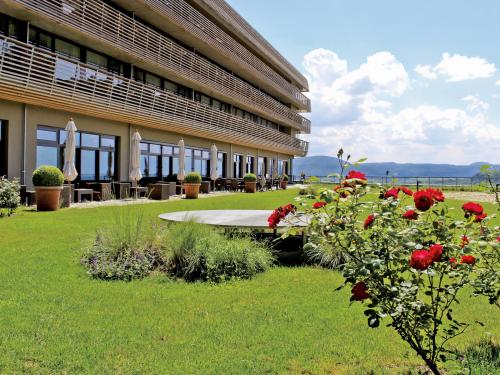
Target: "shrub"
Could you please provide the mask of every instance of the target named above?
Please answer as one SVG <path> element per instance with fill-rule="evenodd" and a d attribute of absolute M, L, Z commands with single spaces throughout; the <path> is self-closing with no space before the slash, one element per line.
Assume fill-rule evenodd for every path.
<path fill-rule="evenodd" d="M 10 180 L 6 179 L 8 178 L 0 177 L 0 217 L 7 216 L 11 216 L 20 205 L 20 187 L 18 179 Z"/>
<path fill-rule="evenodd" d="M 266 270 L 271 266 L 273 259 L 270 250 L 264 245 L 258 243 L 246 236 L 238 236 L 229 239 L 219 232 L 207 226 L 194 223 L 182 223 L 171 226 L 163 240 L 167 273 L 174 276 L 183 278 L 188 281 L 194 281 L 198 280 L 214 282 L 219 282 L 235 278 L 240 279 L 246 279 Z"/>
<path fill-rule="evenodd" d="M 449 345 L 449 341 L 467 330 L 475 320 L 461 322 L 452 309 L 459 302 L 460 292 L 468 289 L 475 295 L 488 297 L 490 303 L 498 305 L 500 278 L 500 239 L 497 228 L 488 227 L 489 218 L 480 204 L 470 202 L 463 205 L 464 220 L 457 220 L 450 215 L 442 192 L 431 188 L 415 192 L 402 186 L 380 191 L 379 200 L 371 202 L 364 199 L 368 189 L 366 176 L 354 170 L 343 176 L 349 165 L 340 149 L 338 156 L 340 165 L 339 186 L 323 191 L 318 202 L 311 207 L 311 202 L 302 198 L 297 199 L 302 209 L 290 213 L 311 217 L 308 229 L 310 246 L 324 246 L 344 252 L 347 258 L 340 268 L 346 284 L 351 286 L 351 301 L 367 302 L 365 313 L 369 327 L 376 329 L 384 319 L 427 365 L 434 375 L 440 374 L 439 364 L 449 359 L 450 355 L 456 354 Z M 270 220 L 270 226 L 274 227 L 282 220 L 290 220 L 284 215 L 277 220 Z"/>
<path fill-rule="evenodd" d="M 192 173 L 188 173 L 185 177 L 184 182 L 190 184 L 200 184 L 201 182 L 201 175 L 197 172 L 190 172 Z"/>
<path fill-rule="evenodd" d="M 284 173 L 281 177 L 281 180 L 285 181 L 289 181 L 289 176 L 285 174 Z"/>
<path fill-rule="evenodd" d="M 115 222 L 102 229 L 98 230 L 95 241 L 85 252 L 81 260 L 89 275 L 95 278 L 105 280 L 124 280 L 128 281 L 145 277 L 164 264 L 160 244 L 161 231 L 151 225 L 146 225 L 141 214 L 129 214 L 115 217 Z"/>
<path fill-rule="evenodd" d="M 64 182 L 64 177 L 61 171 L 57 167 L 49 166 L 41 166 L 35 170 L 32 176 L 32 181 L 34 186 L 47 187 L 53 187 L 62 186 Z"/>
<path fill-rule="evenodd" d="M 246 173 L 243 178 L 244 182 L 256 182 L 257 180 L 257 176 L 255 174 L 251 173 Z"/>

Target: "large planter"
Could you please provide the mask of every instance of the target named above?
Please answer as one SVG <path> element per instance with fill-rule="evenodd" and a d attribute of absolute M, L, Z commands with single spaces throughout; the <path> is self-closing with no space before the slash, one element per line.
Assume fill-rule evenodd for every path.
<path fill-rule="evenodd" d="M 246 181 L 244 182 L 245 188 L 245 192 L 248 193 L 254 193 L 256 192 L 256 188 L 257 182 Z"/>
<path fill-rule="evenodd" d="M 198 184 L 184 183 L 185 197 L 187 199 L 197 199 L 198 197 L 199 192 L 201 184 Z"/>
<path fill-rule="evenodd" d="M 280 187 L 281 189 L 285 189 L 286 190 L 288 185 L 288 181 L 284 180 L 283 180 L 281 181 L 280 182 Z"/>
<path fill-rule="evenodd" d="M 37 209 L 39 211 L 57 211 L 60 207 L 60 200 L 61 192 L 63 188 L 62 186 L 48 187 L 39 187 L 35 186 Z"/>

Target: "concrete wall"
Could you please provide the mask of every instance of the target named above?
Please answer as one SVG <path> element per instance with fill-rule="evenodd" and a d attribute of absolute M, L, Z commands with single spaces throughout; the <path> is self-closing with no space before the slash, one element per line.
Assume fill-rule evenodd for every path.
<path fill-rule="evenodd" d="M 176 144 L 182 137 L 187 147 L 191 147 L 209 149 L 214 142 L 211 140 L 124 123 L 87 116 L 14 102 L 0 100 L 0 119 L 8 121 L 8 178 L 19 178 L 27 185 L 31 185 L 31 176 L 36 166 L 36 131 L 38 125 L 64 128 L 69 118 L 73 118 L 79 130 L 115 136 L 120 137 L 119 148 L 119 164 L 117 170 L 119 180 L 128 180 L 129 166 L 130 134 L 137 129 L 144 141 L 149 141 Z M 242 154 L 246 164 L 246 155 L 255 156 L 255 170 L 257 166 L 258 157 L 265 157 L 277 160 L 289 160 L 293 156 L 264 151 L 215 141 L 219 151 L 227 153 L 227 169 L 228 177 L 232 177 L 233 167 L 233 153 Z M 23 178 L 23 138 L 24 126 L 26 130 L 26 143 L 24 164 L 26 168 L 24 182 Z"/>

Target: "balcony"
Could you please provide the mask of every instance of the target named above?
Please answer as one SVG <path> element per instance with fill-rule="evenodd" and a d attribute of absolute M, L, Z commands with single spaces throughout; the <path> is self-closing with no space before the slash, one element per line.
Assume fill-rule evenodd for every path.
<path fill-rule="evenodd" d="M 199 85 L 214 90 L 226 99 L 242 103 L 246 110 L 258 113 L 265 117 L 293 128 L 303 133 L 310 133 L 310 121 L 284 105 L 209 61 L 174 42 L 163 35 L 145 26 L 99 0 L 65 0 L 63 4 L 48 0 L 15 0 L 15 3 L 20 4 L 26 9 L 49 18 L 54 21 L 103 41 L 111 48 L 118 48 L 139 59 L 155 65 L 165 70 L 168 75 L 179 76 L 189 81 L 192 86 Z"/>
<path fill-rule="evenodd" d="M 0 37 L 0 98 L 88 115 L 216 140 L 276 152 L 300 156 L 304 156 L 307 152 L 308 146 L 307 142 L 201 104 L 118 75 L 67 59 L 57 55 L 5 37 Z"/>
<path fill-rule="evenodd" d="M 307 79 L 260 34 L 224 0 L 213 0 L 209 1 L 203 0 L 187 0 L 190 4 L 194 4 L 207 12 L 213 17 L 224 23 L 228 29 L 235 33 L 248 44 L 253 46 L 254 50 L 260 51 L 291 78 L 295 84 L 306 91 L 308 90 L 308 84 Z"/>
<path fill-rule="evenodd" d="M 211 48 L 235 63 L 244 71 L 250 72 L 252 76 L 268 84 L 302 110 L 309 112 L 311 108 L 310 101 L 297 87 L 290 83 L 234 39 L 222 30 L 207 18 L 183 0 L 134 0 L 135 3 L 141 3 L 147 5 L 155 15 L 159 14 L 177 27 L 190 34 Z M 119 3 L 124 4 L 130 1 L 119 0 Z"/>

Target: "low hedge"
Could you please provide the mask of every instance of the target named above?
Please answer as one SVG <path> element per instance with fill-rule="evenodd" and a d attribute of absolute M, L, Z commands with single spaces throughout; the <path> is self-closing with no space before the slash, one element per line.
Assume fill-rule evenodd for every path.
<path fill-rule="evenodd" d="M 192 173 L 188 173 L 185 177 L 184 182 L 190 184 L 200 184 L 202 179 L 201 176 L 198 172 L 190 172 Z"/>

